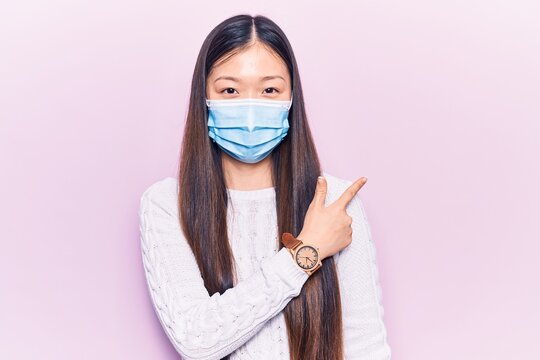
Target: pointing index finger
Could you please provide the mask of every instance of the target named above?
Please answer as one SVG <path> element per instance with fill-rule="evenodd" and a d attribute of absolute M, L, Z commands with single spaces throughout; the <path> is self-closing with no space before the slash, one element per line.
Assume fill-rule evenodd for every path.
<path fill-rule="evenodd" d="M 367 181 L 367 177 L 361 177 L 361 178 L 357 180 L 348 187 L 343 193 L 335 202 L 335 204 L 343 208 L 347 208 L 346 207 L 356 194 Z"/>

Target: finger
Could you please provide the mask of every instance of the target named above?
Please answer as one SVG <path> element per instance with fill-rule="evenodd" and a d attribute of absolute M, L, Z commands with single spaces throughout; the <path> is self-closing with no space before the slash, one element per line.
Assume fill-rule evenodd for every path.
<path fill-rule="evenodd" d="M 314 197 L 312 202 L 315 207 L 324 207 L 327 191 L 327 184 L 326 180 L 323 176 L 319 176 L 317 180 L 317 182 Z"/>
<path fill-rule="evenodd" d="M 345 208 L 357 193 L 363 185 L 367 182 L 367 178 L 365 177 L 361 177 L 361 178 L 357 180 L 347 188 L 339 198 L 333 203 L 340 207 Z"/>

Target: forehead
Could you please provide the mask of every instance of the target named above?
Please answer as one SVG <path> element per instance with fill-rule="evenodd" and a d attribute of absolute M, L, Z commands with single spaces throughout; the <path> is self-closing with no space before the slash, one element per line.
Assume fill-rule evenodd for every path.
<path fill-rule="evenodd" d="M 239 51 L 231 55 L 226 55 L 215 63 L 210 72 L 209 78 L 214 78 L 223 75 L 228 75 L 242 78 L 245 77 L 272 75 L 281 75 L 287 80 L 288 70 L 286 65 L 282 58 L 275 52 L 271 48 L 258 43 L 245 49 Z"/>

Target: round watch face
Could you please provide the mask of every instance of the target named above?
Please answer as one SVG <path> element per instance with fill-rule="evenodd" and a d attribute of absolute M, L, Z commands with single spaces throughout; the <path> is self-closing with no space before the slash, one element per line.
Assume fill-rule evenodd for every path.
<path fill-rule="evenodd" d="M 316 266 L 318 259 L 318 254 L 317 250 L 313 247 L 309 245 L 305 245 L 300 247 L 300 248 L 296 253 L 296 262 L 301 268 L 309 270 Z"/>

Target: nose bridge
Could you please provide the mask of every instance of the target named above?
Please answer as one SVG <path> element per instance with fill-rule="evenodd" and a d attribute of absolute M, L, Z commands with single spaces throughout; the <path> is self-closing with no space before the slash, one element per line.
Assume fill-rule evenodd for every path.
<path fill-rule="evenodd" d="M 248 87 L 247 91 L 245 93 L 247 98 L 257 98 L 259 93 L 256 87 Z"/>
<path fill-rule="evenodd" d="M 250 98 L 257 98 L 260 93 L 260 88 L 264 85 L 260 83 L 259 76 L 260 76 L 259 71 L 254 67 L 251 71 L 243 73 L 243 92 L 245 97 Z"/>
<path fill-rule="evenodd" d="M 256 106 L 254 104 L 250 103 L 248 106 L 248 112 L 247 110 L 248 116 L 248 122 L 247 127 L 248 125 L 248 129 L 251 133 L 254 129 L 255 125 L 256 110 Z"/>

